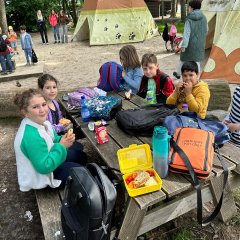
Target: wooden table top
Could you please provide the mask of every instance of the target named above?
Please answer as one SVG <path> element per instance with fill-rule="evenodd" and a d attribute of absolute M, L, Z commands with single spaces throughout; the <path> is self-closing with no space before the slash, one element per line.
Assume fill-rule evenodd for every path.
<path fill-rule="evenodd" d="M 95 133 L 90 131 L 88 128 L 87 123 L 83 123 L 80 115 L 75 113 L 75 114 L 68 110 L 67 103 L 59 99 L 59 103 L 70 116 L 81 129 L 84 134 L 102 158 L 106 164 L 110 167 L 119 169 L 119 166 L 117 156 L 117 151 L 118 149 L 127 147 L 132 144 L 142 144 L 146 143 L 152 146 L 152 141 L 151 137 L 137 137 L 128 135 L 119 128 L 115 119 L 112 119 L 107 127 L 109 135 L 109 140 L 107 143 L 100 145 L 96 142 Z M 192 189 L 193 188 L 189 178 L 180 174 L 169 173 L 168 177 L 163 180 L 162 190 L 136 197 L 135 198 L 141 209 L 145 208 L 154 204 L 162 200 L 167 199 Z M 225 163 L 229 171 L 235 171 L 240 172 L 239 166 L 240 160 L 240 148 L 237 147 L 231 144 L 227 143 L 220 149 L 220 153 L 224 156 Z M 140 98 L 139 96 L 133 95 L 131 100 L 125 100 L 123 92 L 119 93 L 112 93 L 108 95 L 116 96 L 122 99 L 122 109 L 128 109 L 137 108 L 142 105 L 146 104 L 144 99 Z M 210 177 L 220 176 L 222 174 L 223 170 L 219 161 L 215 154 L 213 168 Z"/>

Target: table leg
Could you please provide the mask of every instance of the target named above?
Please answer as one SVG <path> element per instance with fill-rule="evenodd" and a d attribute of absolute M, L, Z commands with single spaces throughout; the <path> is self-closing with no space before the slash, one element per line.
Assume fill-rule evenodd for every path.
<path fill-rule="evenodd" d="M 220 219 L 224 222 L 225 222 L 231 219 L 234 214 L 235 214 L 237 210 L 235 204 L 235 202 L 232 195 L 232 191 L 230 186 L 229 181 L 227 181 L 224 192 L 223 203 L 220 212 Z M 210 181 L 214 203 L 215 204 L 218 202 L 222 192 L 223 186 L 223 175 L 222 175 L 219 177 L 211 178 Z"/>
<path fill-rule="evenodd" d="M 122 240 L 135 240 L 137 237 L 138 232 L 143 220 L 145 215 L 147 211 L 147 208 L 141 210 L 139 206 L 136 201 L 132 198 L 131 197 L 128 201 L 126 209 L 124 218 L 121 226 L 119 231 L 117 239 Z"/>

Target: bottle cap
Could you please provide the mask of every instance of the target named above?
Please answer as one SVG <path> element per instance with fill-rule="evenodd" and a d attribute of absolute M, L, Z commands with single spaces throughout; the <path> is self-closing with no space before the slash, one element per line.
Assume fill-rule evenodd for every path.
<path fill-rule="evenodd" d="M 182 108 L 188 108 L 188 104 L 182 104 Z"/>
<path fill-rule="evenodd" d="M 81 99 L 85 99 L 85 96 L 83 95 L 82 94 Z"/>
<path fill-rule="evenodd" d="M 154 134 L 158 135 L 159 134 L 166 134 L 167 133 L 167 129 L 165 127 L 159 126 L 155 126 L 154 129 Z"/>

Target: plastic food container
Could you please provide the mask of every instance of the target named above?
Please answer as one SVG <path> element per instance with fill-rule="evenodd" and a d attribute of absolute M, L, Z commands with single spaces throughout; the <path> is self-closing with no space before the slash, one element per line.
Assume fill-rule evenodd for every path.
<path fill-rule="evenodd" d="M 144 194 L 159 190 L 161 189 L 162 185 L 162 181 L 158 174 L 157 173 L 152 167 L 153 166 L 151 150 L 150 151 L 150 147 L 148 144 L 136 145 L 138 144 L 133 144 L 128 147 L 129 148 L 124 148 L 117 151 L 117 154 L 121 173 L 123 174 L 123 178 L 125 186 L 129 195 L 129 196 L 133 197 Z M 156 184 L 149 186 L 143 186 L 136 188 L 133 187 L 129 185 L 128 181 L 134 173 L 139 170 L 142 170 L 153 173 L 153 176 L 156 182 Z"/>

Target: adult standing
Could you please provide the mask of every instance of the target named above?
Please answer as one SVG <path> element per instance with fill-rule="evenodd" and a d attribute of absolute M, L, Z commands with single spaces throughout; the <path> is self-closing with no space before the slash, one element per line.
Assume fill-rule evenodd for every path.
<path fill-rule="evenodd" d="M 67 24 L 69 23 L 69 19 L 65 14 L 63 10 L 61 10 L 58 18 L 59 28 L 60 35 L 61 37 L 61 42 L 63 43 L 65 43 L 63 42 L 68 43 L 68 28 Z"/>
<path fill-rule="evenodd" d="M 191 61 L 193 61 L 197 63 L 199 72 L 199 74 L 201 70 L 200 66 L 201 62 L 204 58 L 205 50 L 205 44 L 208 27 L 207 20 L 205 16 L 200 9 L 201 9 L 201 1 L 199 0 L 191 0 L 189 3 L 188 9 L 188 13 L 185 24 L 184 29 L 182 46 L 181 47 L 180 62 L 177 69 L 177 72 L 172 73 L 176 78 L 180 78 L 181 68 L 184 62 Z"/>
<path fill-rule="evenodd" d="M 54 34 L 54 38 L 55 42 L 53 43 L 58 43 L 56 42 L 60 43 L 60 38 L 58 24 L 58 16 L 56 12 L 54 11 L 56 10 L 51 10 L 51 12 L 49 18 L 49 22 L 52 28 L 53 34 Z"/>
<path fill-rule="evenodd" d="M 38 10 L 37 13 L 37 26 L 41 36 L 42 42 L 44 44 L 48 44 L 48 40 L 47 31 L 45 23 L 45 20 L 41 12 L 41 10 Z"/>

